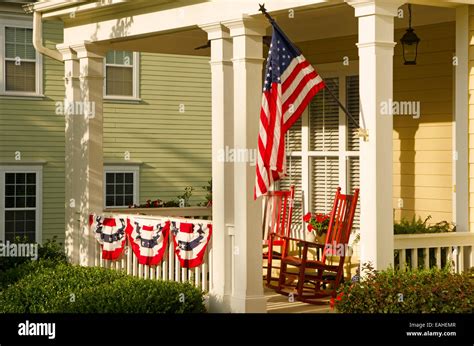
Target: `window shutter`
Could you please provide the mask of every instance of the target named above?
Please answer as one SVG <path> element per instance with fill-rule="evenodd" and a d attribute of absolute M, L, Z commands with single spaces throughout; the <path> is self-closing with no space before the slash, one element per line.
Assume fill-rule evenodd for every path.
<path fill-rule="evenodd" d="M 302 179 L 302 174 L 301 157 L 291 157 L 291 162 L 289 157 L 287 157 L 287 171 L 288 175 L 286 177 L 279 181 L 279 190 L 289 190 L 291 184 L 295 185 L 295 198 L 293 208 L 292 221 L 291 232 L 291 236 L 303 239 L 302 229 L 303 229 L 302 221 L 303 211 Z M 290 175 L 290 170 L 291 172 L 291 178 Z"/>
<path fill-rule="evenodd" d="M 312 212 L 321 213 L 328 213 L 331 211 L 337 187 L 339 186 L 339 157 L 313 157 L 311 161 L 311 208 Z"/>
<path fill-rule="evenodd" d="M 355 188 L 359 188 L 360 180 L 360 162 L 359 157 L 349 157 L 347 161 L 348 165 L 347 170 L 348 174 L 347 181 L 348 193 L 353 194 Z M 360 227 L 360 198 L 359 198 L 353 223 L 353 232 L 357 232 Z"/>
<path fill-rule="evenodd" d="M 339 151 L 339 110 L 337 102 L 327 93 L 326 89 L 323 89 L 314 97 L 309 107 L 309 115 L 310 149 L 312 151 Z M 325 80 L 328 88 L 337 96 L 339 92 L 339 82 L 338 78 L 328 78 Z"/>

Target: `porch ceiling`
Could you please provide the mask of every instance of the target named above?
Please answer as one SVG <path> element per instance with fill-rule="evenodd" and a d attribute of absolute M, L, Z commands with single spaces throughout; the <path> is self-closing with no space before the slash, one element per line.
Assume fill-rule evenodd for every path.
<path fill-rule="evenodd" d="M 259 1 L 243 0 L 238 9 L 223 9 L 222 4 L 232 7 L 237 2 L 201 0 L 136 0 L 132 2 L 123 0 L 109 0 L 112 5 L 104 6 L 91 1 L 84 4 L 44 13 L 44 18 L 49 19 L 59 18 L 65 22 L 65 43 L 71 43 L 78 38 L 106 45 L 109 50 L 124 50 L 156 53 L 210 56 L 210 48 L 194 49 L 207 43 L 207 34 L 196 26 L 197 21 L 208 22 L 227 18 L 242 10 L 248 10 L 255 7 L 251 15 L 258 14 L 258 6 L 249 6 Z M 275 9 L 272 14 L 290 37 L 296 42 L 353 35 L 357 35 L 357 20 L 354 15 L 354 9 L 340 0 L 316 0 L 294 1 L 294 18 L 289 18 L 286 1 L 279 2 L 267 0 L 269 9 Z M 413 10 L 413 26 L 419 26 L 455 20 L 455 11 L 447 8 L 422 5 L 414 5 Z M 217 10 L 207 18 L 203 19 L 196 13 L 210 8 L 210 2 L 214 2 L 213 6 L 226 12 L 217 14 Z M 407 27 L 407 18 L 401 19 L 395 18 L 395 29 Z M 166 22 L 157 23 L 155 18 L 149 14 L 160 14 Z M 454 1 L 437 1 L 438 4 L 453 5 Z M 411 3 L 434 3 L 428 0 L 415 0 Z M 156 22 L 149 22 L 144 26 L 144 20 L 152 20 Z M 190 20 L 194 13 L 195 21 Z M 405 13 L 408 5 L 404 5 Z"/>

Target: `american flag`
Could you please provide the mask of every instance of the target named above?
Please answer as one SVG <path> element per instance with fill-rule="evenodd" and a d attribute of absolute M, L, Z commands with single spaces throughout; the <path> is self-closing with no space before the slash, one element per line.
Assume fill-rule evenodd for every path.
<path fill-rule="evenodd" d="M 256 170 L 256 181 L 254 195 L 255 199 L 267 192 L 273 182 L 282 178 L 285 174 L 285 142 L 284 137 L 289 128 L 296 122 L 315 94 L 325 86 L 322 79 L 301 53 L 290 41 L 275 22 L 272 22 L 273 29 L 272 38 L 267 60 L 260 116 L 260 125 L 258 143 L 258 158 Z"/>

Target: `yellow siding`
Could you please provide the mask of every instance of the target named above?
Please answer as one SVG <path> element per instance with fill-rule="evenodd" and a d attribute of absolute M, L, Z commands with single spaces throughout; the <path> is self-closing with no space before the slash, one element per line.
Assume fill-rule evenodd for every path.
<path fill-rule="evenodd" d="M 396 219 L 403 217 L 411 218 L 415 214 L 424 217 L 431 215 L 433 222 L 444 220 L 452 221 L 452 164 L 453 72 L 452 59 L 455 47 L 455 24 L 452 22 L 416 27 L 416 32 L 422 39 L 419 47 L 418 64 L 414 66 L 403 66 L 401 45 L 396 44 L 394 60 L 394 100 L 403 101 L 421 101 L 421 116 L 418 120 L 408 116 L 394 116 L 393 153 L 394 164 L 393 187 L 394 206 Z M 327 63 L 340 62 L 343 69 L 343 59 L 345 55 L 352 61 L 359 60 L 356 45 L 357 35 L 342 38 L 300 42 L 296 44 L 301 48 L 307 59 L 316 65 Z M 396 41 L 403 35 L 404 30 L 396 30 L 395 35 Z M 403 198 L 403 209 L 398 208 L 398 199 Z M 474 137 L 474 123 L 470 128 Z M 474 119 L 474 110 L 471 115 Z"/>
<path fill-rule="evenodd" d="M 469 218 L 470 231 L 474 231 L 474 6 L 470 6 L 469 11 L 469 76 L 470 74 L 469 83 L 469 137 L 468 141 L 469 151 Z"/>

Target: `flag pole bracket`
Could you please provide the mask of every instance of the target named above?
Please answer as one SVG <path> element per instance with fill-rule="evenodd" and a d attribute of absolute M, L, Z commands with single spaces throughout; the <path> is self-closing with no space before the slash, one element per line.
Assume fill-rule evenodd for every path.
<path fill-rule="evenodd" d="M 360 128 L 359 128 L 357 132 L 358 137 L 363 139 L 364 142 L 368 142 L 369 138 L 369 136 L 368 129 Z"/>

